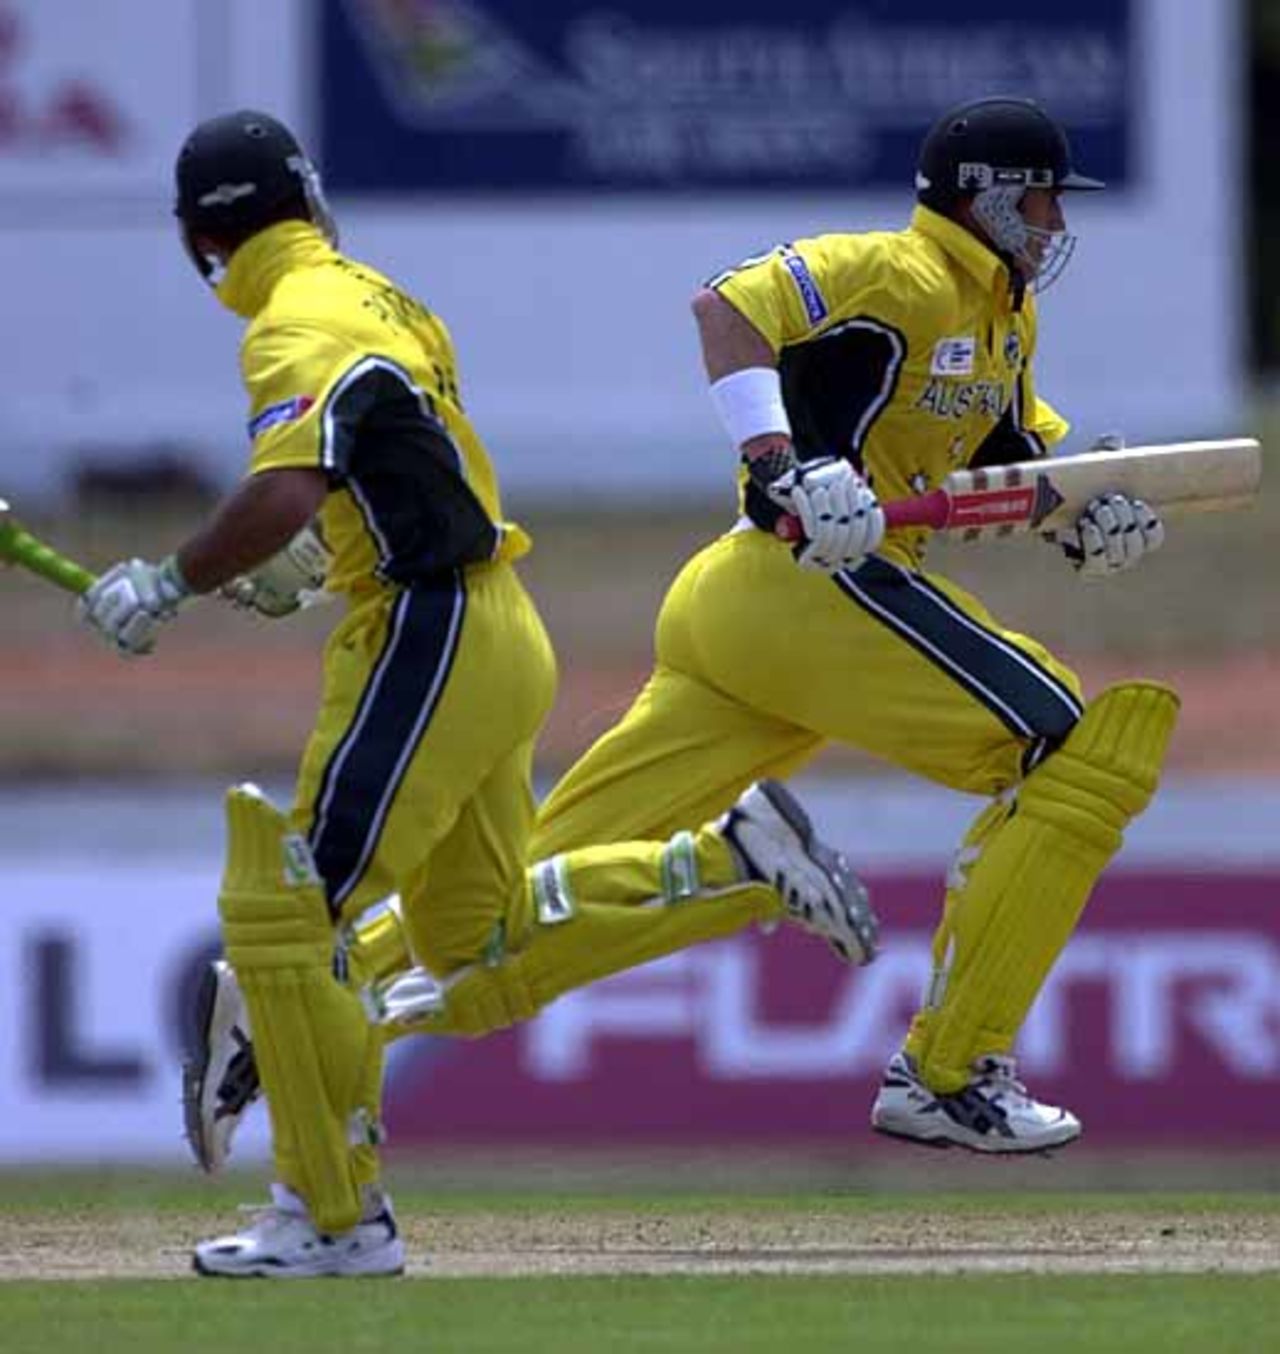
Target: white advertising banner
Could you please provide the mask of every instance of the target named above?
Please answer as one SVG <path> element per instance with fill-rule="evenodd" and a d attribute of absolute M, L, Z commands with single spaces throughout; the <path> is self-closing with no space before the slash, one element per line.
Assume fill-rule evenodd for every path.
<path fill-rule="evenodd" d="M 201 78 L 200 29 L 197 0 L 171 0 L 164 4 L 141 4 L 136 0 L 5 0 L 0 5 L 0 204 L 20 201 L 28 207 L 48 198 L 84 202 L 100 195 L 154 199 L 168 191 L 176 132 L 196 116 Z"/>
<path fill-rule="evenodd" d="M 220 868 L 215 860 L 51 858 L 5 861 L 6 923 L 0 950 L 0 1074 L 4 1085 L 0 1130 L 0 1161 L 92 1161 L 175 1162 L 183 1156 L 180 1086 L 184 994 L 218 943 L 215 900 Z M 262 1125 L 245 1142 L 250 1152 Z"/>

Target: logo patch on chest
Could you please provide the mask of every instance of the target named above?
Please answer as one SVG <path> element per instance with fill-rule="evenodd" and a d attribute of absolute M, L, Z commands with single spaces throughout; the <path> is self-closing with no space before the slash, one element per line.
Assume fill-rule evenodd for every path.
<path fill-rule="evenodd" d="M 973 373 L 976 350 L 976 338 L 972 336 L 949 337 L 939 340 L 933 351 L 930 370 L 933 376 L 967 376 Z"/>
<path fill-rule="evenodd" d="M 1021 359 L 1021 342 L 1018 334 L 1015 330 L 1009 332 L 1004 341 L 1004 356 L 1008 367 L 1017 367 Z"/>

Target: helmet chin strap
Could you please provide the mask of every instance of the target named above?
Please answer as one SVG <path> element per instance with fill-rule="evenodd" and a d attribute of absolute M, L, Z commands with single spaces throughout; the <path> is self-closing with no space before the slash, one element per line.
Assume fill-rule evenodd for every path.
<path fill-rule="evenodd" d="M 1065 231 L 1049 231 L 1028 225 L 1018 207 L 1026 190 L 1024 184 L 988 187 L 979 191 L 971 202 L 972 215 L 999 252 L 1006 255 L 1018 265 L 1032 291 L 1041 293 L 1061 275 L 1074 250 L 1076 237 Z"/>

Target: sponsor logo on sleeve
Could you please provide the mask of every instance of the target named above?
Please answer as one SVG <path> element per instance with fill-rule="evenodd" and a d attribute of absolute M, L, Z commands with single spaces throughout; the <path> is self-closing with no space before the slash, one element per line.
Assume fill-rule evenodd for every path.
<path fill-rule="evenodd" d="M 272 427 L 301 419 L 315 403 L 314 397 L 304 395 L 294 397 L 268 406 L 251 419 L 247 425 L 251 441 Z"/>
<path fill-rule="evenodd" d="M 829 311 L 822 293 L 803 258 L 791 246 L 784 246 L 781 251 L 784 262 L 790 273 L 804 305 L 807 317 L 811 325 L 816 325 L 828 317 Z"/>
<path fill-rule="evenodd" d="M 976 350 L 976 339 L 972 335 L 961 337 L 950 337 L 939 340 L 934 349 L 931 362 L 931 374 L 937 376 L 967 376 L 973 373 Z"/>

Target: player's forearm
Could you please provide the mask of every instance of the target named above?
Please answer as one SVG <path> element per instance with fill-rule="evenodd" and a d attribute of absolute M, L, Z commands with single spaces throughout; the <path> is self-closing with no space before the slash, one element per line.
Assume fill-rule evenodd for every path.
<path fill-rule="evenodd" d="M 782 403 L 776 357 L 767 340 L 744 316 L 714 290 L 705 288 L 694 297 L 693 310 L 698 325 L 707 374 L 712 386 L 712 395 L 727 430 L 749 463 L 767 456 L 771 479 L 790 464 L 790 429 Z M 735 381 L 716 386 L 727 377 L 735 377 Z M 725 387 L 739 386 L 732 395 Z"/>
<path fill-rule="evenodd" d="M 249 477 L 218 507 L 206 524 L 183 544 L 177 553 L 177 563 L 183 579 L 194 592 L 206 593 L 257 566 L 283 548 L 317 513 L 330 487 L 325 473 L 317 469 L 293 468 L 268 471 Z"/>

